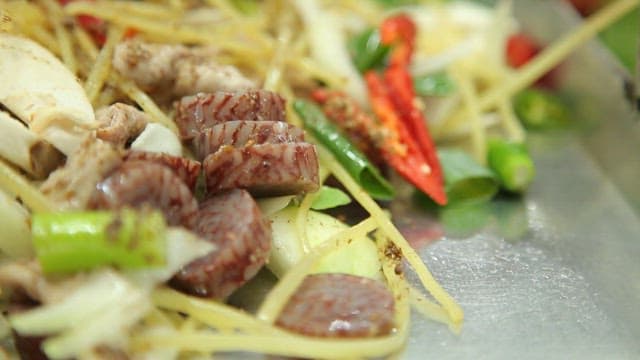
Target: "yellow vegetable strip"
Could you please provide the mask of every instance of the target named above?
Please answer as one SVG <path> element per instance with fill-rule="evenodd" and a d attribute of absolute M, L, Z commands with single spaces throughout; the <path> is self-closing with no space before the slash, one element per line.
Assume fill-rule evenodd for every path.
<path fill-rule="evenodd" d="M 67 67 L 73 74 L 77 74 L 77 64 L 74 53 L 73 46 L 69 33 L 64 26 L 64 22 L 62 20 L 62 10 L 59 4 L 52 0 L 40 0 L 47 10 L 49 14 L 48 15 L 53 26 L 63 62 L 64 62 Z"/>
<path fill-rule="evenodd" d="M 572 52 L 593 37 L 599 32 L 619 19 L 633 9 L 640 5 L 640 0 L 619 0 L 611 3 L 590 17 L 579 27 L 547 47 L 538 55 L 511 76 L 499 87 L 494 88 L 478 99 L 478 106 L 480 111 L 485 111 L 495 106 L 503 99 L 507 98 L 527 87 L 556 66 Z"/>
<path fill-rule="evenodd" d="M 481 116 L 481 112 L 478 106 L 476 91 L 473 84 L 470 79 L 458 70 L 451 71 L 451 72 L 460 88 L 460 92 L 468 113 L 468 120 L 472 129 L 471 134 L 472 149 L 475 160 L 482 164 L 486 163 L 487 152 L 485 128 Z"/>
<path fill-rule="evenodd" d="M 317 146 L 321 160 L 327 166 L 333 174 L 348 190 L 351 194 L 369 213 L 380 227 L 396 246 L 401 250 L 403 255 L 414 270 L 425 287 L 431 294 L 443 307 L 454 324 L 460 324 L 463 320 L 464 316 L 462 310 L 459 306 L 434 278 L 423 261 L 394 225 L 389 218 L 375 202 L 350 176 L 346 171 L 333 157 L 328 151 L 320 146 Z"/>
<path fill-rule="evenodd" d="M 307 236 L 307 219 L 311 206 L 316 195 L 316 193 L 311 193 L 305 195 L 298 209 L 296 216 L 296 232 L 300 240 L 304 253 L 309 253 L 311 248 Z"/>
<path fill-rule="evenodd" d="M 508 99 L 504 99 L 499 102 L 498 106 L 498 110 L 502 121 L 502 125 L 506 132 L 509 139 L 516 142 L 524 142 L 526 137 L 525 132 L 519 120 L 515 114 L 511 105 Z"/>
<path fill-rule="evenodd" d="M 354 226 L 346 229 L 332 236 L 320 245 L 313 248 L 310 254 L 304 257 L 286 273 L 269 293 L 263 302 L 256 315 L 258 318 L 268 323 L 273 323 L 277 318 L 289 299 L 309 272 L 312 266 L 321 258 L 325 255 L 334 250 L 348 244 L 351 239 L 362 238 L 375 229 L 377 225 L 372 217 L 366 219 Z"/>
<path fill-rule="evenodd" d="M 58 207 L 43 195 L 38 189 L 33 186 L 31 182 L 21 175 L 6 163 L 0 159 L 0 188 L 10 194 L 12 194 L 20 198 L 25 205 L 33 212 L 52 212 L 58 210 Z"/>
<path fill-rule="evenodd" d="M 120 41 L 124 33 L 122 28 L 112 26 L 109 30 L 105 44 L 100 51 L 92 68 L 87 78 L 85 85 L 85 91 L 90 102 L 95 105 L 99 93 L 110 73 L 112 58 L 115 47 Z"/>

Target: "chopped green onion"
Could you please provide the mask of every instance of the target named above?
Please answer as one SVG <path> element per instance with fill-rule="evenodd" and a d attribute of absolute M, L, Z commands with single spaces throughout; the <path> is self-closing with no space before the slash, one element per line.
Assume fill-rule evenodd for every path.
<path fill-rule="evenodd" d="M 323 185 L 316 195 L 312 203 L 311 208 L 315 210 L 323 210 L 333 208 L 351 203 L 351 199 L 346 193 L 339 189 Z"/>
<path fill-rule="evenodd" d="M 514 99 L 514 108 L 517 115 L 520 120 L 527 128 L 534 129 L 544 129 L 555 128 L 567 125 L 570 117 L 568 108 L 557 96 L 545 90 L 533 88 L 529 88 L 516 95 Z"/>
<path fill-rule="evenodd" d="M 371 69 L 383 66 L 387 55 L 389 53 L 390 47 L 381 43 L 380 38 L 380 34 L 378 30 L 373 28 L 370 28 L 352 38 L 349 42 L 348 45 L 354 64 L 359 71 L 363 73 Z"/>
<path fill-rule="evenodd" d="M 136 268 L 165 265 L 166 244 L 165 233 L 166 227 L 163 215 L 157 211 L 137 211 L 127 209 L 119 211 L 37 213 L 33 215 L 32 224 L 33 241 L 37 257 L 44 273 L 65 273 L 95 268 L 104 265 L 112 265 L 122 268 Z"/>
<path fill-rule="evenodd" d="M 300 117 L 304 125 L 320 143 L 326 147 L 345 168 L 354 179 L 373 197 L 380 200 L 391 200 L 395 194 L 392 186 L 380 173 L 378 169 L 342 134 L 339 131 L 325 116 L 321 109 L 314 104 L 310 102 L 302 100 L 295 100 L 293 104 L 294 109 Z"/>
<path fill-rule="evenodd" d="M 506 190 L 517 193 L 525 191 L 535 176 L 535 167 L 526 147 L 524 144 L 510 142 L 498 139 L 493 139 L 489 141 L 488 158 L 488 163 L 491 168 L 497 175 L 502 185 Z"/>
<path fill-rule="evenodd" d="M 443 171 L 445 183 L 445 188 L 450 204 L 466 202 L 473 202 L 484 201 L 492 198 L 496 193 L 498 189 L 498 182 L 494 174 L 487 168 L 477 163 L 473 158 L 463 151 L 452 149 L 442 149 L 437 152 Z"/>
<path fill-rule="evenodd" d="M 414 78 L 414 89 L 419 96 L 448 96 L 455 92 L 456 88 L 455 82 L 451 78 L 445 71 L 437 73 L 419 76 Z"/>

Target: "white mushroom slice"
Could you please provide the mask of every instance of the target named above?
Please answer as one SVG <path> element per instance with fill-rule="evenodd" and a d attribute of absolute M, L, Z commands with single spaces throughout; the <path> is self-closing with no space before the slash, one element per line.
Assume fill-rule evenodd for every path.
<path fill-rule="evenodd" d="M 94 111 L 83 89 L 74 76 L 56 57 L 43 47 L 29 39 L 0 32 L 0 102 L 34 131 L 67 155 L 76 148 L 87 129 L 94 127 L 95 120 Z"/>
<path fill-rule="evenodd" d="M 162 125 L 155 123 L 148 123 L 142 133 L 135 139 L 131 145 L 131 149 L 152 152 L 164 153 L 175 156 L 182 156 L 182 147 L 180 141 L 174 132 Z"/>
<path fill-rule="evenodd" d="M 64 161 L 64 156 L 50 144 L 42 139 L 17 120 L 11 117 L 8 113 L 0 111 L 0 132 L 2 135 L 2 141 L 0 141 L 0 157 L 4 158 L 27 172 L 37 179 L 41 179 L 45 177 L 59 165 Z"/>

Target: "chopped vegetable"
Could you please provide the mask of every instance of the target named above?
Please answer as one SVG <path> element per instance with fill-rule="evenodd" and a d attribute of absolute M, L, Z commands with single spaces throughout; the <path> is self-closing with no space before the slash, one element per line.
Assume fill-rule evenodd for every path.
<path fill-rule="evenodd" d="M 33 242 L 37 257 L 44 273 L 65 273 L 93 268 L 103 265 L 113 265 L 124 268 L 136 268 L 163 265 L 165 261 L 166 244 L 165 233 L 165 223 L 162 214 L 156 211 L 135 211 L 126 209 L 118 212 L 106 212 L 102 211 L 92 212 L 34 213 L 32 224 Z"/>
<path fill-rule="evenodd" d="M 0 227 L 2 230 L 2 236 L 0 236 L 0 251 L 5 254 L 13 258 L 27 258 L 33 255 L 33 249 L 29 225 L 30 218 L 27 210 L 16 200 L 0 189 Z"/>
<path fill-rule="evenodd" d="M 315 196 L 311 205 L 311 208 L 315 210 L 321 210 L 333 208 L 351 203 L 351 199 L 346 193 L 339 189 L 323 185 L 320 189 Z"/>
<path fill-rule="evenodd" d="M 332 152 L 336 158 L 347 170 L 354 179 L 373 197 L 380 200 L 389 200 L 393 198 L 394 194 L 393 188 L 381 174 L 377 168 L 356 148 L 351 143 L 346 137 L 341 134 L 338 130 L 325 116 L 317 106 L 310 102 L 302 100 L 296 100 L 293 104 L 294 109 L 303 121 L 305 127 L 310 130 L 315 138 Z"/>
<path fill-rule="evenodd" d="M 454 204 L 483 201 L 491 199 L 498 192 L 498 180 L 491 170 L 477 163 L 473 158 L 463 151 L 451 149 L 442 149 L 438 151 L 439 158 L 443 169 L 445 182 L 445 187 L 450 204 Z"/>
<path fill-rule="evenodd" d="M 491 168 L 497 175 L 500 180 L 502 185 L 506 190 L 517 193 L 525 191 L 534 178 L 535 172 L 535 167 L 532 158 L 531 158 L 525 145 L 520 143 L 514 143 L 499 139 L 493 139 L 489 141 L 488 163 Z"/>
<path fill-rule="evenodd" d="M 520 33 L 509 36 L 507 42 L 506 57 L 508 65 L 514 68 L 519 68 L 528 62 L 541 50 L 533 39 L 527 35 Z"/>
<path fill-rule="evenodd" d="M 455 92 L 456 88 L 455 82 L 451 78 L 445 71 L 437 73 L 420 76 L 414 78 L 414 89 L 416 93 L 421 96 L 447 96 L 452 94 Z"/>
<path fill-rule="evenodd" d="M 371 28 L 357 35 L 349 41 L 349 46 L 354 64 L 361 73 L 371 69 L 378 68 L 384 65 L 385 58 L 389 52 L 390 46 L 382 44 L 380 37 L 380 33 L 376 28 Z"/>
<path fill-rule="evenodd" d="M 527 128 L 536 129 L 545 129 L 561 127 L 568 124 L 570 116 L 568 108 L 565 105 L 557 96 L 545 90 L 533 88 L 529 88 L 516 95 L 514 99 L 514 108 L 518 117 Z"/>
<path fill-rule="evenodd" d="M 389 140 L 383 148 L 383 154 L 388 163 L 402 176 L 441 205 L 447 204 L 447 200 L 443 184 L 442 173 L 434 144 L 426 126 L 426 119 L 417 105 L 413 82 L 408 69 L 414 45 L 416 26 L 408 16 L 401 14 L 386 19 L 380 28 L 382 42 L 393 46 L 389 59 L 389 65 L 384 71 L 382 76 L 372 70 L 364 74 L 373 110 L 389 133 Z"/>

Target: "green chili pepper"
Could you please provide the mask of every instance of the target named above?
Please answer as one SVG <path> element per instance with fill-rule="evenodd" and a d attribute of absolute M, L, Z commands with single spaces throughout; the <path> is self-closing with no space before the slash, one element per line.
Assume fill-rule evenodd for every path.
<path fill-rule="evenodd" d="M 488 154 L 488 163 L 490 167 L 497 175 L 504 189 L 517 193 L 525 191 L 535 176 L 535 167 L 532 159 L 525 145 L 520 143 L 514 143 L 499 139 L 493 139 L 489 141 Z"/>
<path fill-rule="evenodd" d="M 418 95 L 425 96 L 445 96 L 450 95 L 455 92 L 456 86 L 454 82 L 446 72 L 437 73 L 420 76 L 414 78 L 414 89 Z"/>
<path fill-rule="evenodd" d="M 546 129 L 564 126 L 569 123 L 569 110 L 561 100 L 555 95 L 547 91 L 533 88 L 529 88 L 516 95 L 514 99 L 514 108 L 517 115 L 520 120 L 527 128 L 536 129 Z"/>
<path fill-rule="evenodd" d="M 127 209 L 119 211 L 109 212 L 105 211 L 85 212 L 37 213 L 33 215 L 32 224 L 33 241 L 37 257 L 44 273 L 65 273 L 89 269 L 104 265 L 112 265 L 123 268 L 136 268 L 152 266 L 162 266 L 165 262 L 165 233 L 166 227 L 163 215 L 157 211 L 137 211 Z"/>
<path fill-rule="evenodd" d="M 363 73 L 371 69 L 378 68 L 383 66 L 387 55 L 389 53 L 390 47 L 381 43 L 380 38 L 380 34 L 377 29 L 371 28 L 357 35 L 350 40 L 348 46 L 353 59 L 354 64 L 359 71 Z"/>
<path fill-rule="evenodd" d="M 343 135 L 339 131 L 325 116 L 321 109 L 314 104 L 304 100 L 294 100 L 293 107 L 303 122 L 305 126 L 319 142 L 327 148 L 345 168 L 354 179 L 373 197 L 380 200 L 391 200 L 394 196 L 394 192 L 391 184 L 387 182 L 376 167 Z"/>
<path fill-rule="evenodd" d="M 444 174 L 445 188 L 450 204 L 474 202 L 479 202 L 491 199 L 498 192 L 498 182 L 494 174 L 487 168 L 479 164 L 475 161 L 466 153 L 460 150 L 450 149 L 442 149 L 438 151 L 439 160 Z"/>

